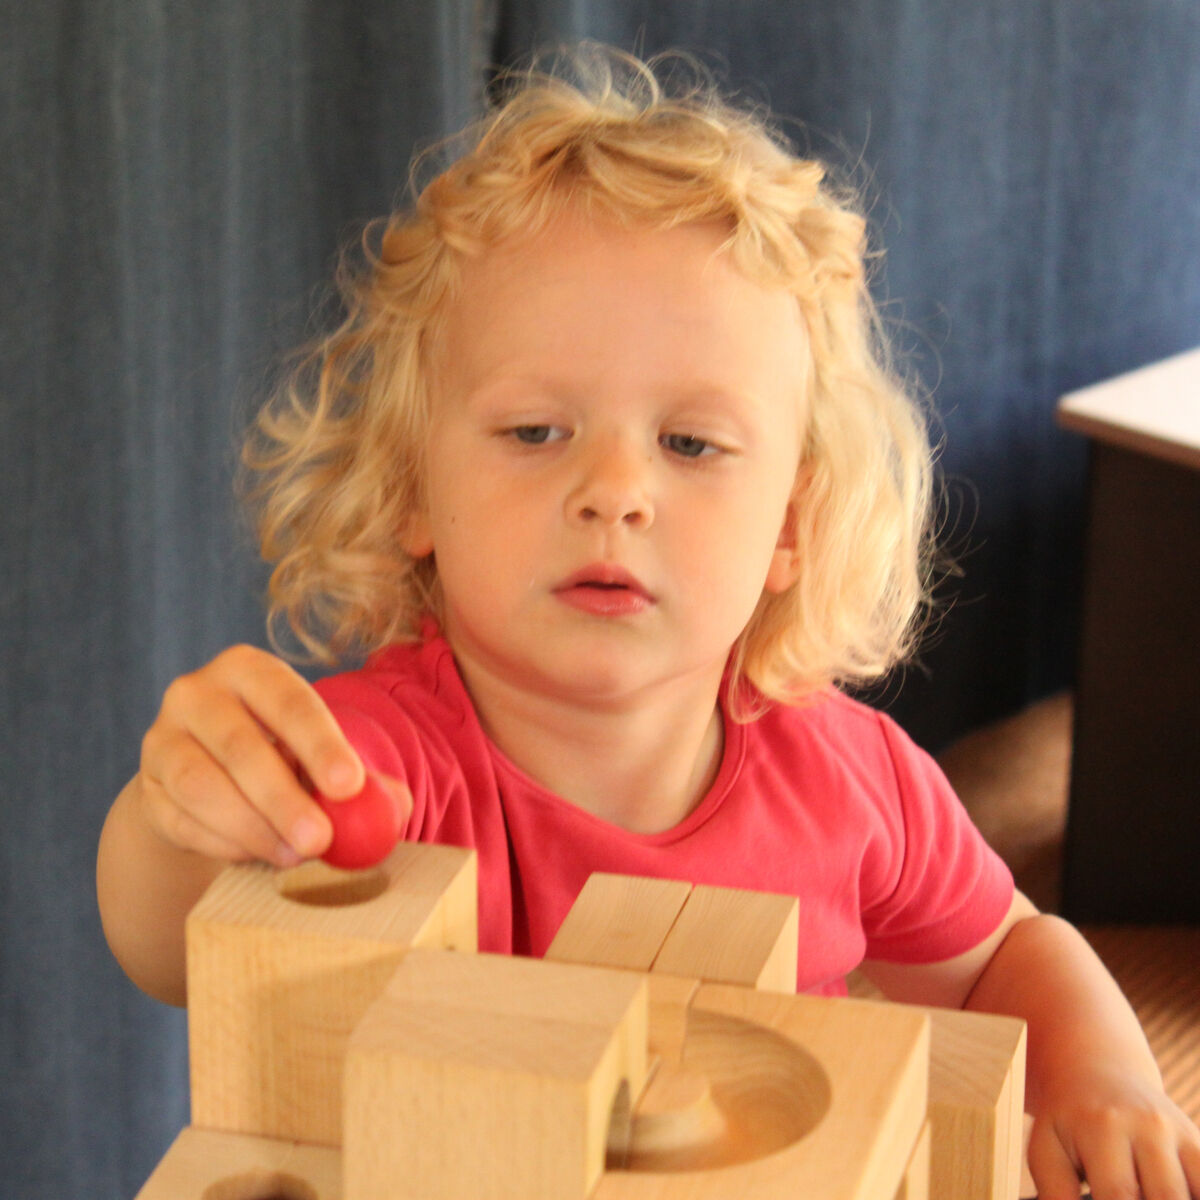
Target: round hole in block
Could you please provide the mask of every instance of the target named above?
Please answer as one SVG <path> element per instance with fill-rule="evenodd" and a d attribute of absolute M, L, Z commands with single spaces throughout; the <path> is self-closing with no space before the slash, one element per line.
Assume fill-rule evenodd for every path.
<path fill-rule="evenodd" d="M 381 895 L 388 887 L 388 876 L 382 869 L 344 870 L 332 867 L 317 860 L 277 873 L 275 886 L 284 898 L 300 904 L 323 907 L 346 907 L 367 902 Z"/>
<path fill-rule="evenodd" d="M 317 1192 L 302 1180 L 283 1172 L 258 1169 L 233 1176 L 213 1184 L 203 1192 L 202 1200 L 319 1200 Z"/>
<path fill-rule="evenodd" d="M 660 1062 L 659 1071 L 675 1075 L 653 1080 L 655 1096 L 647 1111 L 634 1110 L 631 1125 L 630 1152 L 626 1170 L 654 1172 L 681 1172 L 713 1169 L 748 1162 L 780 1151 L 811 1133 L 828 1112 L 832 1099 L 831 1083 L 821 1064 L 804 1049 L 778 1033 L 756 1023 L 721 1014 L 691 1010 L 679 1063 Z"/>

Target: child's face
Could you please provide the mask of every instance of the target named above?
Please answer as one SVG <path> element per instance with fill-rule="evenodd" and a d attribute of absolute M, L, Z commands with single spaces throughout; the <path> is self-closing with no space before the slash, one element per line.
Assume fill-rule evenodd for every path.
<path fill-rule="evenodd" d="M 624 231 L 568 214 L 531 240 L 502 244 L 466 265 L 460 298 L 449 317 L 435 391 L 427 480 L 428 505 L 407 542 L 413 554 L 434 553 L 445 599 L 445 629 L 469 683 L 483 673 L 496 682 L 571 703 L 613 708 L 674 684 L 718 684 L 728 654 L 765 590 L 783 590 L 794 580 L 796 555 L 787 536 L 789 503 L 797 475 L 806 409 L 804 387 L 806 340 L 795 301 L 784 292 L 754 284 L 717 252 L 724 234 L 713 226 L 689 226 L 665 232 Z"/>

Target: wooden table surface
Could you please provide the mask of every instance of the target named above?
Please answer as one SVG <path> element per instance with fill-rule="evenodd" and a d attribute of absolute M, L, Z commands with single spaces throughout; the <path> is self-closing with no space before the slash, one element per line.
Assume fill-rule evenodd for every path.
<path fill-rule="evenodd" d="M 1196 349 L 1065 395 L 1059 402 L 1058 417 L 1061 426 L 1107 443 L 1200 469 L 1200 348 Z"/>

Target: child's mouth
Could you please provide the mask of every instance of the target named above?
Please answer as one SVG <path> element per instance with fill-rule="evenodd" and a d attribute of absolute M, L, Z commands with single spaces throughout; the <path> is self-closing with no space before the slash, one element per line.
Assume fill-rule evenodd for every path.
<path fill-rule="evenodd" d="M 655 603 L 654 598 L 636 578 L 622 568 L 611 565 L 598 565 L 576 573 L 554 589 L 554 594 L 569 606 L 596 616 L 609 617 L 632 616 L 645 611 Z"/>

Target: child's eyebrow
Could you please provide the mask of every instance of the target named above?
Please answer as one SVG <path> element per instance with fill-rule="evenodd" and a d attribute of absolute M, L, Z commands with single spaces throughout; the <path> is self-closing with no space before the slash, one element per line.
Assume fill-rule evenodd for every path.
<path fill-rule="evenodd" d="M 488 404 L 533 398 L 545 400 L 561 399 L 567 390 L 535 372 L 505 372 L 487 376 L 480 380 L 472 381 L 463 389 L 462 397 L 467 406 L 480 407 Z"/>
<path fill-rule="evenodd" d="M 690 410 L 698 414 L 715 413 L 738 413 L 755 414 L 766 411 L 770 404 L 756 391 L 708 381 L 684 381 L 672 382 L 658 389 L 656 398 L 666 410 Z M 540 374 L 508 373 L 485 379 L 464 389 L 463 398 L 468 404 L 476 406 L 513 401 L 535 400 L 567 402 L 581 391 L 579 383 L 560 382 Z"/>
<path fill-rule="evenodd" d="M 732 416 L 744 422 L 752 423 L 770 413 L 773 402 L 758 390 L 708 382 L 694 382 L 684 381 L 671 387 L 664 395 L 664 400 L 673 408 L 685 415 L 693 414 L 701 417 L 709 415 Z"/>
<path fill-rule="evenodd" d="M 685 379 L 677 382 L 664 392 L 665 398 L 681 404 L 690 404 L 699 407 L 717 407 L 749 405 L 755 407 L 762 407 L 765 401 L 755 390 L 707 381 L 690 381 Z"/>

